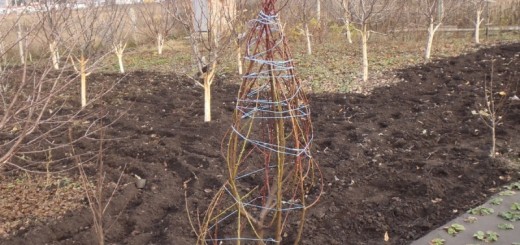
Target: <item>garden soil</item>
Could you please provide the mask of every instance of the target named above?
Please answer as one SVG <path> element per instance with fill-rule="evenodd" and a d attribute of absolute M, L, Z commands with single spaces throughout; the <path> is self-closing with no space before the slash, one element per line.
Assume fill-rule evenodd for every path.
<path fill-rule="evenodd" d="M 486 200 L 508 182 L 519 180 L 520 150 L 520 101 L 516 100 L 520 77 L 520 43 L 483 49 L 475 53 L 433 62 L 393 72 L 398 83 L 380 86 L 365 94 L 310 94 L 314 133 L 314 157 L 319 163 L 323 174 L 324 188 L 320 202 L 308 212 L 302 244 L 408 244 Z M 188 220 L 186 205 L 196 227 L 195 215 L 205 207 L 225 180 L 226 170 L 221 150 L 222 140 L 229 129 L 238 87 L 236 79 L 220 77 L 213 90 L 213 122 L 203 123 L 202 91 L 188 79 L 174 75 L 142 72 L 134 72 L 126 75 L 112 74 L 94 74 L 89 77 L 93 87 L 113 81 L 119 81 L 111 92 L 93 109 L 102 108 L 109 114 L 100 120 L 106 126 L 103 158 L 107 175 L 107 189 L 113 188 L 122 172 L 121 181 L 105 214 L 107 244 L 195 244 L 196 237 Z M 32 225 L 0 241 L 1 244 L 96 244 L 92 226 L 92 216 L 85 202 L 84 207 L 67 213 L 63 217 Z M 492 70 L 496 99 L 507 99 L 507 108 L 501 124 L 497 126 L 497 155 L 495 159 L 489 157 L 491 132 L 478 114 L 484 103 L 484 82 L 489 81 Z M 98 142 L 85 140 L 74 144 L 78 152 L 94 152 L 98 150 Z M 136 175 L 148 181 L 142 190 L 135 187 Z M 89 175 L 96 176 L 95 165 L 85 165 Z"/>

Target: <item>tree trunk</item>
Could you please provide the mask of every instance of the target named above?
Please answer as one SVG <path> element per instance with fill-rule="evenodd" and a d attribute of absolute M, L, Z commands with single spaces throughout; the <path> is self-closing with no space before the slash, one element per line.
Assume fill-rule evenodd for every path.
<path fill-rule="evenodd" d="M 124 51 L 126 47 L 127 43 L 123 44 L 122 42 L 117 43 L 119 44 L 114 45 L 114 51 L 118 59 L 119 69 L 120 67 L 120 72 L 121 74 L 125 73 L 123 61 L 123 57 Z"/>
<path fill-rule="evenodd" d="M 118 59 L 119 69 L 120 67 L 120 73 L 122 74 L 126 73 L 125 72 L 123 61 L 123 55 L 122 53 L 118 54 L 120 53 L 116 54 Z"/>
<path fill-rule="evenodd" d="M 59 52 L 57 48 L 57 44 L 56 41 L 53 41 L 49 44 L 49 48 L 51 53 L 51 57 L 53 65 L 53 67 L 55 70 L 59 70 L 60 69 L 59 64 Z"/>
<path fill-rule="evenodd" d="M 0 63 L 1 61 L 0 66 L 0 73 L 3 69 L 1 68 L 6 65 L 7 61 L 6 54 L 5 55 L 5 50 L 2 40 L 0 40 L 0 56 L 1 58 Z M 1 32 L 0 34 L 1 36 Z"/>
<path fill-rule="evenodd" d="M 209 70 L 205 73 L 203 86 L 204 88 L 204 122 L 208 122 L 212 120 L 211 117 L 211 86 L 213 82 L 216 69 L 217 62 L 213 61 L 210 67 L 208 67 Z"/>
<path fill-rule="evenodd" d="M 241 75 L 243 74 L 243 67 L 242 58 L 241 49 L 239 41 L 236 42 L 237 48 L 237 62 L 238 70 L 238 74 Z"/>
<path fill-rule="evenodd" d="M 157 44 L 158 54 L 161 55 L 162 55 L 164 43 L 164 38 L 162 34 L 163 33 L 158 33 L 157 36 Z"/>
<path fill-rule="evenodd" d="M 481 17 L 483 11 L 479 9 L 478 11 L 477 9 L 477 13 L 475 25 L 475 34 L 474 32 L 475 38 L 475 43 L 478 44 L 480 43 L 480 26 L 483 20 Z"/>
<path fill-rule="evenodd" d="M 211 83 L 207 80 L 209 79 L 205 78 L 204 85 L 204 122 L 208 122 L 211 121 Z"/>
<path fill-rule="evenodd" d="M 318 23 L 322 22 L 321 21 L 321 0 L 316 0 L 316 18 Z"/>
<path fill-rule="evenodd" d="M 350 14 L 348 5 L 349 5 L 347 0 L 342 0 L 341 3 L 343 10 L 343 15 L 346 31 L 347 41 L 348 39 L 349 44 L 352 44 L 352 39 L 351 30 L 350 23 L 351 25 L 350 18 Z"/>
<path fill-rule="evenodd" d="M 25 64 L 25 60 L 24 45 L 24 40 L 22 32 L 22 27 L 20 23 L 18 23 L 18 29 L 17 33 L 18 39 L 19 52 L 21 63 L 21 64 Z"/>
<path fill-rule="evenodd" d="M 348 43 L 351 44 L 353 43 L 352 38 L 352 36 L 350 26 L 350 21 L 347 17 L 346 15 L 345 23 L 346 33 Z"/>
<path fill-rule="evenodd" d="M 491 123 L 492 139 L 492 144 L 490 152 L 490 156 L 491 158 L 495 158 L 496 156 L 496 124 L 495 119 L 492 119 Z"/>
<path fill-rule="evenodd" d="M 88 60 L 86 60 L 83 54 L 82 54 L 79 61 L 80 65 L 81 93 L 80 92 L 81 100 L 81 107 L 83 108 L 86 106 L 87 102 L 87 88 L 86 79 L 88 75 L 86 72 L 86 67 Z"/>
<path fill-rule="evenodd" d="M 306 37 L 307 47 L 307 53 L 308 55 L 312 55 L 312 50 L 311 35 L 309 31 L 309 28 L 307 23 L 305 23 L 304 26 L 304 33 Z"/>
<path fill-rule="evenodd" d="M 426 49 L 425 54 L 425 60 L 428 61 L 430 60 L 431 56 L 432 46 L 435 32 L 437 31 L 441 24 L 441 23 L 434 25 L 433 20 L 431 20 L 430 23 L 428 30 L 428 36 Z"/>
<path fill-rule="evenodd" d="M 362 45 L 363 73 L 363 80 L 365 83 L 368 79 L 368 65 L 369 67 L 368 60 L 368 35 L 367 26 L 366 24 L 361 28 L 363 28 L 361 32 L 362 40 Z"/>

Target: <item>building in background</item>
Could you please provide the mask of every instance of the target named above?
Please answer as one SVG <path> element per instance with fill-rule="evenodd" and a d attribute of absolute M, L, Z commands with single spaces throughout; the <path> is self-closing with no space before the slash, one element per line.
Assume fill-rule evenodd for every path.
<path fill-rule="evenodd" d="M 236 0 L 192 0 L 192 4 L 194 17 L 194 30 L 198 32 L 207 32 L 213 30 L 220 34 L 223 31 L 229 26 L 229 22 L 235 18 L 236 12 Z"/>

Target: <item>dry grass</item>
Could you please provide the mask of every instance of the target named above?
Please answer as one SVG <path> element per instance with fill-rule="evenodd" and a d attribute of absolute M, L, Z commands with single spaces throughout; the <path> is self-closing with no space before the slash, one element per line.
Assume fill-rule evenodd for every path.
<path fill-rule="evenodd" d="M 29 175 L 23 175 L 16 178 L 0 178 L 0 237 L 6 237 L 26 229 L 32 224 L 44 222 L 49 219 L 58 219 L 68 212 L 83 206 L 82 201 L 84 197 L 84 190 L 77 180 L 66 177 L 55 176 L 49 177 L 38 175 L 33 176 Z"/>

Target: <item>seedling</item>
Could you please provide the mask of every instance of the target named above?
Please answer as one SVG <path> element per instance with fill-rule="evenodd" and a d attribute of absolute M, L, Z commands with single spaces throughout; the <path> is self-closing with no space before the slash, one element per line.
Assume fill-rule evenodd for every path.
<path fill-rule="evenodd" d="M 514 229 L 514 225 L 510 223 L 501 223 L 503 224 L 499 224 L 498 227 L 499 229 L 506 230 L 512 230 Z"/>
<path fill-rule="evenodd" d="M 509 189 L 514 190 L 514 189 L 519 190 L 520 190 L 520 181 L 518 182 L 513 183 L 507 187 L 509 187 Z"/>
<path fill-rule="evenodd" d="M 441 238 L 436 238 L 430 241 L 430 245 L 443 245 L 445 244 L 445 240 Z"/>
<path fill-rule="evenodd" d="M 455 236 L 460 232 L 465 230 L 465 227 L 463 225 L 457 224 L 453 224 L 448 227 L 443 228 L 446 229 L 447 233 L 452 236 Z"/>
<path fill-rule="evenodd" d="M 520 211 L 507 211 L 499 214 L 499 218 L 500 217 L 508 221 L 512 222 L 519 221 L 520 219 Z"/>
<path fill-rule="evenodd" d="M 477 218 L 473 216 L 470 216 L 466 218 L 465 217 L 464 222 L 469 223 L 475 223 L 477 220 Z"/>
<path fill-rule="evenodd" d="M 511 210 L 516 211 L 520 211 L 520 203 L 516 202 L 512 204 L 511 209 Z"/>
<path fill-rule="evenodd" d="M 498 241 L 498 239 L 499 235 L 495 232 L 491 231 L 488 231 L 487 234 L 488 236 L 487 241 L 490 242 Z"/>
<path fill-rule="evenodd" d="M 478 207 L 477 207 L 468 211 L 468 213 L 472 214 L 473 215 L 478 215 L 482 216 L 492 214 L 494 213 L 494 210 L 491 208 L 489 208 L 480 206 Z"/>
<path fill-rule="evenodd" d="M 515 194 L 517 192 L 515 192 L 511 190 L 506 190 L 501 192 L 500 191 L 499 196 L 511 196 Z"/>
<path fill-rule="evenodd" d="M 497 154 L 496 147 L 496 130 L 497 126 L 501 124 L 504 115 L 507 110 L 507 99 L 508 97 L 506 91 L 501 91 L 497 93 L 493 91 L 494 73 L 494 59 L 491 65 L 491 76 L 489 81 L 484 81 L 484 100 L 485 104 L 484 106 L 480 106 L 481 108 L 478 113 L 485 125 L 491 129 L 491 141 L 492 141 L 490 153 L 490 157 L 494 159 Z"/>
<path fill-rule="evenodd" d="M 494 198 L 489 202 L 493 205 L 499 205 L 503 202 L 503 198 L 497 197 L 495 198 Z"/>
<path fill-rule="evenodd" d="M 487 231 L 485 234 L 483 231 L 478 231 L 472 236 L 476 239 L 485 242 L 493 242 L 498 241 L 498 239 L 499 235 L 495 232 L 491 231 Z"/>

